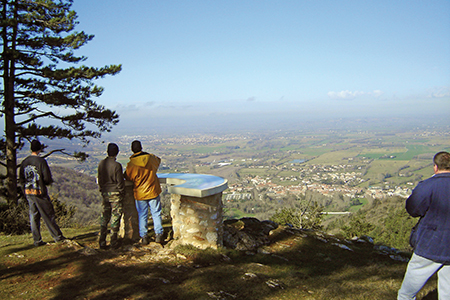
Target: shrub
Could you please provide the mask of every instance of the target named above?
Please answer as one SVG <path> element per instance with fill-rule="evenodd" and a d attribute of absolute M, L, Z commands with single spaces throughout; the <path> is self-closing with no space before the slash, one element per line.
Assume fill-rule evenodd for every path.
<path fill-rule="evenodd" d="M 369 235 L 370 233 L 375 227 L 374 225 L 364 220 L 360 217 L 358 216 L 356 217 L 352 217 L 348 225 L 345 225 L 341 228 L 345 237 L 347 238 L 360 237 L 365 235 Z"/>
<path fill-rule="evenodd" d="M 29 208 L 27 201 L 21 201 L 16 205 L 9 206 L 6 204 L 2 205 L 0 212 L 0 231 L 6 234 L 10 234 L 19 235 L 28 232 L 30 227 L 29 222 L 29 216 L 28 212 Z"/>
<path fill-rule="evenodd" d="M 391 212 L 385 217 L 380 225 L 375 228 L 371 234 L 378 242 L 394 247 L 398 249 L 411 250 L 409 243 L 409 238 L 411 229 L 416 223 L 419 220 L 410 216 L 409 216 L 405 209 L 401 208 Z"/>
<path fill-rule="evenodd" d="M 274 215 L 269 219 L 277 224 L 286 225 L 290 225 L 296 228 L 305 229 L 322 229 L 322 207 L 315 202 L 306 206 L 305 206 L 303 210 L 298 208 L 286 208 L 278 209 Z"/>
<path fill-rule="evenodd" d="M 51 195 L 50 198 L 54 207 L 56 217 L 56 221 L 59 226 L 62 227 L 71 227 L 73 218 L 76 211 L 76 207 L 72 206 L 68 206 L 67 204 L 63 202 L 58 199 L 58 195 Z"/>
<path fill-rule="evenodd" d="M 22 199 L 17 205 L 12 205 L 4 204 L 0 206 L 0 232 L 7 234 L 20 235 L 30 231 L 29 214 L 29 206 L 27 201 Z M 72 206 L 69 206 L 57 199 L 57 196 L 53 195 L 50 197 L 54 207 L 56 216 L 56 221 L 60 227 L 67 227 L 71 225 L 73 216 L 75 213 L 76 208 Z"/>

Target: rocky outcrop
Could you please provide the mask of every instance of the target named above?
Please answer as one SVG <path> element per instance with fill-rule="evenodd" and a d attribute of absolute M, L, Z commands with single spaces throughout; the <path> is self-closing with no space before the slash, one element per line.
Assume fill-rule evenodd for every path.
<path fill-rule="evenodd" d="M 255 218 L 240 218 L 242 219 L 225 220 L 223 223 L 223 244 L 226 248 L 247 251 L 257 251 L 259 247 L 269 244 L 269 236 L 270 232 L 278 227 L 278 225 L 271 221 L 260 221 Z"/>

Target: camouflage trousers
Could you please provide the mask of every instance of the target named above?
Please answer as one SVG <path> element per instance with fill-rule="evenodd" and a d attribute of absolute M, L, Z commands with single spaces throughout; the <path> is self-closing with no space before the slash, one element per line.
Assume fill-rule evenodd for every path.
<path fill-rule="evenodd" d="M 106 193 L 102 193 L 103 198 L 102 207 L 103 208 L 100 221 L 101 228 L 107 228 L 109 222 L 111 221 L 111 227 L 113 232 L 118 232 L 120 225 L 120 221 L 122 214 L 122 203 L 123 197 L 120 193 L 116 192 L 110 192 Z"/>

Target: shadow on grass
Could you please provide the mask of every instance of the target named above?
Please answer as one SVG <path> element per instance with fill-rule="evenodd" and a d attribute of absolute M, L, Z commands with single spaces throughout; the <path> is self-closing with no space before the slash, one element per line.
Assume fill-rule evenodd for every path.
<path fill-rule="evenodd" d="M 395 295 L 403 276 L 405 264 L 396 262 L 387 257 L 373 252 L 371 245 L 358 245 L 354 251 L 345 250 L 329 243 L 325 243 L 310 236 L 299 239 L 293 235 L 280 235 L 271 241 L 272 245 L 282 246 L 282 250 L 276 250 L 271 254 L 259 254 L 249 255 L 242 252 L 230 251 L 226 253 L 230 260 L 220 262 L 221 255 L 201 258 L 201 254 L 190 263 L 178 262 L 144 262 L 128 265 L 129 261 L 137 259 L 131 254 L 111 251 L 99 256 L 81 257 L 78 276 L 65 279 L 57 287 L 54 299 L 210 299 L 270 299 L 280 297 L 301 297 L 305 299 L 370 299 L 364 295 L 376 296 L 372 299 L 395 299 Z M 397 283 L 390 288 L 380 287 L 393 279 Z M 310 290 L 314 291 L 315 295 L 311 297 Z M 119 257 L 121 261 L 111 262 Z"/>
<path fill-rule="evenodd" d="M 4 252 L 6 255 L 16 253 L 20 253 L 20 252 L 29 250 L 34 248 L 36 247 L 32 244 L 28 245 L 19 247 L 13 247 Z M 9 244 L 2 246 L 1 248 L 12 246 Z"/>
<path fill-rule="evenodd" d="M 26 275 L 39 274 L 45 271 L 57 270 L 64 267 L 66 265 L 75 262 L 79 260 L 79 255 L 70 251 L 69 253 L 64 254 L 57 257 L 52 257 L 48 259 L 38 260 L 40 261 L 34 261 L 34 259 L 29 259 L 26 264 L 22 264 L 2 270 L 0 273 L 0 279 L 2 280 L 7 279 L 13 277 L 23 277 Z M 41 249 L 48 246 L 42 246 Z"/>
<path fill-rule="evenodd" d="M 74 236 L 74 237 L 70 239 L 73 240 L 82 240 L 88 238 L 94 238 L 92 237 L 96 238 L 98 236 L 99 232 L 97 231 L 94 232 L 92 232 L 85 234 Z M 109 234 L 109 231 L 108 232 Z"/>
<path fill-rule="evenodd" d="M 119 250 L 98 251 L 93 255 L 84 255 L 61 246 L 58 253 L 43 260 L 17 266 L 6 269 L 0 280 L 32 274 L 38 275 L 44 271 L 59 273 L 48 278 L 46 284 L 53 287 L 44 298 L 51 299 L 394 299 L 404 274 L 406 263 L 394 261 L 387 256 L 376 253 L 370 244 L 354 244 L 351 251 L 340 248 L 332 241 L 325 242 L 309 234 L 283 232 L 271 237 L 270 245 L 265 246 L 266 253 L 249 253 L 230 250 L 209 251 L 200 250 L 192 257 L 185 259 L 178 258 L 156 261 L 152 258 L 158 255 L 152 248 L 140 248 L 138 252 Z M 97 232 L 93 232 L 74 237 L 77 242 L 95 248 Z M 435 298 L 422 298 L 430 300 Z"/>

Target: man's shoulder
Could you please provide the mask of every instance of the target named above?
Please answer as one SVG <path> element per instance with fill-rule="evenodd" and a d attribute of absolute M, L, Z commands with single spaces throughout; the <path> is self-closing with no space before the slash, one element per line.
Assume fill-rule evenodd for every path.
<path fill-rule="evenodd" d="M 114 161 L 114 165 L 117 167 L 118 167 L 122 168 L 122 164 L 116 161 Z"/>
<path fill-rule="evenodd" d="M 103 165 L 107 164 L 108 160 L 108 157 L 105 158 L 101 160 L 100 159 L 99 166 L 100 167 L 101 166 L 105 166 Z"/>
<path fill-rule="evenodd" d="M 99 165 L 104 164 L 108 164 L 109 166 L 114 165 L 120 165 L 120 166 L 122 165 L 118 162 L 117 162 L 115 158 L 111 157 L 108 157 L 104 158 L 104 159 L 100 161 Z"/>
<path fill-rule="evenodd" d="M 441 174 L 436 174 L 424 180 L 419 182 L 416 187 L 417 188 L 431 188 L 436 185 L 441 186 L 439 185 L 445 184 L 443 185 L 450 184 L 450 173 L 439 173 Z"/>
<path fill-rule="evenodd" d="M 437 180 L 450 180 L 450 172 L 446 172 L 442 173 L 439 173 L 435 174 L 429 178 L 423 181 L 424 182 L 433 182 Z"/>
<path fill-rule="evenodd" d="M 23 164 L 29 164 L 38 162 L 45 161 L 45 159 L 39 156 L 35 155 L 30 155 L 24 159 L 22 163 Z"/>
<path fill-rule="evenodd" d="M 432 177 L 437 177 L 450 179 L 450 171 L 448 172 L 443 172 L 439 173 Z"/>
<path fill-rule="evenodd" d="M 29 156 L 25 157 L 22 161 L 22 163 L 24 163 L 28 161 L 29 161 L 31 156 Z"/>
<path fill-rule="evenodd" d="M 158 156 L 152 153 L 147 153 L 151 158 L 160 159 Z"/>

